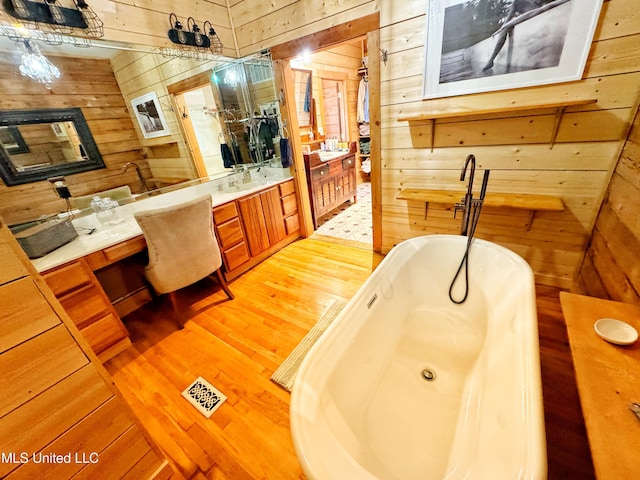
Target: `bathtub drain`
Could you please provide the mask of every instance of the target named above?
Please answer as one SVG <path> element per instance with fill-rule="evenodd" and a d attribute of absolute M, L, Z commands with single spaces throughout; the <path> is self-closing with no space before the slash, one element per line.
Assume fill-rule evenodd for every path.
<path fill-rule="evenodd" d="M 431 381 L 435 380 L 436 376 L 435 372 L 432 372 L 434 371 L 428 369 L 424 369 L 421 373 L 423 379 L 427 381 Z"/>

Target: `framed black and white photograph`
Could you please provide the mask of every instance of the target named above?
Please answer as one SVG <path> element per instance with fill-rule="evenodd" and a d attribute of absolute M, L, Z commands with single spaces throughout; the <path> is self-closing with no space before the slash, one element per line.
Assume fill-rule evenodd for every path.
<path fill-rule="evenodd" d="M 427 99 L 534 86 L 578 80 L 582 75 L 602 6 L 602 0 L 429 0 L 427 8 L 427 30 L 423 97 Z"/>
<path fill-rule="evenodd" d="M 132 104 L 135 114 L 140 126 L 145 139 L 165 136 L 170 134 L 168 126 L 160 105 L 158 98 L 155 92 L 151 92 L 147 94 L 132 100 Z"/>

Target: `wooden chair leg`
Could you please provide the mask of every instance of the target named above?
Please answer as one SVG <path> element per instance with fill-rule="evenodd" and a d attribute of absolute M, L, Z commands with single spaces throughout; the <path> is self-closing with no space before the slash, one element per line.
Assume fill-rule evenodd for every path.
<path fill-rule="evenodd" d="M 234 299 L 234 295 L 233 294 L 229 288 L 220 270 L 218 268 L 215 273 L 217 278 L 221 285 L 224 291 L 230 299 Z"/>
<path fill-rule="evenodd" d="M 168 295 L 172 305 L 172 311 L 173 317 L 179 329 L 183 329 L 184 327 L 181 321 L 181 315 L 178 307 L 177 298 L 176 292 L 170 292 L 166 295 Z"/>

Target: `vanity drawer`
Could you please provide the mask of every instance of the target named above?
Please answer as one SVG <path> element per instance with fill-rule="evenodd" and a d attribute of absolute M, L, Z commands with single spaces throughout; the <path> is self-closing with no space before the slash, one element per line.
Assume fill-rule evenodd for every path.
<path fill-rule="evenodd" d="M 56 297 L 63 295 L 78 287 L 92 282 L 92 276 L 87 266 L 79 260 L 72 263 L 64 265 L 54 270 L 48 271 L 42 274 L 45 281 Z"/>
<path fill-rule="evenodd" d="M 128 257 L 134 254 L 145 250 L 147 246 L 144 236 L 141 236 L 125 241 L 113 246 L 105 248 L 103 251 L 105 258 L 111 263 Z"/>
<path fill-rule="evenodd" d="M 226 222 L 216 226 L 217 235 L 222 249 L 226 249 L 236 244 L 244 239 L 244 235 L 242 229 L 239 218 L 236 217 Z"/>
<path fill-rule="evenodd" d="M 88 254 L 84 257 L 91 270 L 94 271 L 101 269 L 118 261 L 145 250 L 147 246 L 143 235 L 131 239 L 123 241 L 117 244 L 107 247 L 102 250 Z"/>
<path fill-rule="evenodd" d="M 343 170 L 346 170 L 350 168 L 354 167 L 355 163 L 355 157 L 348 157 L 350 158 L 343 159 L 342 162 L 342 166 Z"/>
<path fill-rule="evenodd" d="M 102 316 L 112 308 L 111 304 L 105 294 L 99 290 L 94 285 L 90 284 L 58 299 L 74 323 L 81 329 L 90 323 L 95 318 Z"/>
<path fill-rule="evenodd" d="M 294 192 L 292 194 L 282 197 L 281 201 L 283 214 L 286 218 L 297 210 L 297 202 L 296 197 Z"/>
<path fill-rule="evenodd" d="M 214 223 L 221 224 L 230 220 L 236 217 L 238 217 L 238 213 L 235 202 L 232 202 L 213 208 Z"/>
<path fill-rule="evenodd" d="M 311 175 L 312 179 L 318 179 L 328 177 L 330 173 L 330 169 L 329 165 L 324 165 L 324 166 L 311 170 Z"/>
<path fill-rule="evenodd" d="M 97 355 L 98 354 L 119 341 L 128 337 L 128 333 L 122 322 L 111 313 L 108 314 L 83 328 L 80 330 L 82 334 Z"/>
<path fill-rule="evenodd" d="M 247 246 L 245 242 L 242 242 L 237 245 L 231 248 L 224 251 L 223 254 L 226 268 L 229 273 L 245 263 L 250 260 L 249 252 Z"/>
<path fill-rule="evenodd" d="M 289 194 L 295 193 L 295 187 L 294 182 L 293 180 L 289 180 L 279 185 L 280 193 L 281 196 L 291 195 Z"/>
<path fill-rule="evenodd" d="M 285 217 L 284 223 L 285 221 L 286 234 L 289 235 L 299 230 L 300 228 L 299 220 L 299 216 L 296 212 L 296 214 L 290 216 L 286 218 Z"/>

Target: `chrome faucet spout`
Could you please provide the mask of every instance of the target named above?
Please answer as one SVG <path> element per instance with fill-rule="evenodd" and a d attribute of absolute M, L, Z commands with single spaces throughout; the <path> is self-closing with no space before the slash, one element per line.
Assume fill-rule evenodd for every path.
<path fill-rule="evenodd" d="M 463 209 L 463 217 L 461 227 L 461 235 L 466 236 L 469 234 L 469 226 L 471 215 L 471 207 L 473 200 L 473 185 L 476 166 L 476 160 L 474 155 L 470 153 L 467 157 L 461 171 L 460 180 L 464 181 L 466 173 L 469 168 L 469 163 L 471 163 L 470 172 L 467 191 L 461 205 L 458 205 L 458 209 Z"/>
<path fill-rule="evenodd" d="M 474 154 L 468 155 L 462 168 L 460 177 L 460 181 L 464 181 L 469 164 L 471 161 L 471 168 L 469 181 L 468 186 L 467 195 L 472 196 L 472 189 L 474 180 L 474 176 L 476 167 L 476 160 Z"/>

